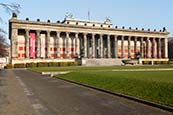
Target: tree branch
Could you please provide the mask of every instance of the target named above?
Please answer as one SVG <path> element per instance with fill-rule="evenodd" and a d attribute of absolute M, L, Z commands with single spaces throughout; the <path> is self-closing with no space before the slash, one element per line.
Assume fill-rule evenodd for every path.
<path fill-rule="evenodd" d="M 1 6 L 10 14 L 12 12 L 16 13 L 16 14 L 20 13 L 19 9 L 21 8 L 19 4 L 15 3 L 8 4 L 4 3 L 0 3 L 0 7 Z"/>

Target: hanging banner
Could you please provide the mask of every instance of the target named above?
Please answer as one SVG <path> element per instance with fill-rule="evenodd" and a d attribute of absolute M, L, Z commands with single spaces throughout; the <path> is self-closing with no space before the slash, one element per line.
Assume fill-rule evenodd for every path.
<path fill-rule="evenodd" d="M 30 56 L 31 58 L 35 58 L 35 33 L 30 33 Z"/>
<path fill-rule="evenodd" d="M 44 58 L 45 58 L 45 34 L 41 34 L 41 57 Z"/>

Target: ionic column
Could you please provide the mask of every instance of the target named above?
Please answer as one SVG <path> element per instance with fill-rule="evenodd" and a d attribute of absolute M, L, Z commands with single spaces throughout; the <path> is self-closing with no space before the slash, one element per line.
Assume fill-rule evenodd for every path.
<path fill-rule="evenodd" d="M 11 57 L 14 58 L 18 58 L 18 49 L 17 51 L 18 45 L 18 29 L 14 29 L 13 27 L 11 34 L 12 32 L 11 39 L 11 45 L 12 43 L 11 48 Z"/>
<path fill-rule="evenodd" d="M 107 43 L 108 53 L 108 58 L 111 58 L 111 54 L 110 43 L 110 35 L 107 36 L 107 41 L 108 45 Z"/>
<path fill-rule="evenodd" d="M 41 49 L 40 42 L 40 31 L 37 30 L 36 33 L 36 37 L 37 43 L 36 41 L 37 45 L 36 43 L 37 47 L 37 50 L 36 53 L 37 51 L 36 55 L 38 59 L 41 55 L 40 54 L 40 47 Z"/>
<path fill-rule="evenodd" d="M 158 58 L 161 58 L 161 38 L 158 38 Z"/>
<path fill-rule="evenodd" d="M 143 51 L 143 38 L 141 36 L 140 46 L 141 58 L 145 57 L 144 56 Z"/>
<path fill-rule="evenodd" d="M 134 40 L 134 52 L 136 55 L 137 51 L 137 37 L 135 37 Z"/>
<path fill-rule="evenodd" d="M 56 50 L 57 48 L 56 54 L 56 58 L 59 58 L 60 57 L 59 53 L 60 55 L 60 51 L 59 44 L 60 46 L 59 42 L 60 36 L 60 32 L 56 31 Z"/>
<path fill-rule="evenodd" d="M 129 36 L 128 39 L 128 57 L 131 57 L 131 36 Z"/>
<path fill-rule="evenodd" d="M 76 50 L 75 54 L 77 54 L 78 57 L 80 54 L 80 42 L 79 37 L 77 32 L 75 35 L 75 50 Z"/>
<path fill-rule="evenodd" d="M 87 34 L 84 33 L 84 57 L 87 58 Z"/>
<path fill-rule="evenodd" d="M 69 38 L 70 40 L 69 34 L 71 33 L 66 32 L 66 49 L 65 47 L 66 51 L 65 49 L 66 53 L 65 51 L 66 55 L 66 58 L 70 57 L 69 56 Z"/>
<path fill-rule="evenodd" d="M 121 57 L 124 58 L 124 36 L 122 36 L 121 41 Z"/>
<path fill-rule="evenodd" d="M 26 58 L 27 58 L 31 57 L 29 55 L 29 46 L 30 42 L 29 44 L 30 40 L 29 35 L 29 30 L 25 30 L 26 33 L 25 38 L 26 50 Z"/>
<path fill-rule="evenodd" d="M 114 36 L 115 44 L 115 58 L 118 58 L 118 39 L 116 35 Z"/>
<path fill-rule="evenodd" d="M 76 34 L 75 32 L 74 45 L 74 51 L 75 53 L 73 54 L 78 56 L 79 55 L 78 51 L 78 47 L 79 47 L 77 43 L 79 42 L 77 42 L 78 36 L 77 32 Z"/>
<path fill-rule="evenodd" d="M 165 45 L 164 52 L 164 57 L 167 58 L 168 58 L 168 38 L 164 38 L 164 47 Z"/>
<path fill-rule="evenodd" d="M 150 53 L 151 51 L 150 46 L 151 48 L 150 44 L 150 40 L 151 39 L 147 38 L 147 45 L 146 43 L 147 47 L 147 53 L 146 51 L 147 55 L 147 58 L 151 58 L 151 54 Z"/>
<path fill-rule="evenodd" d="M 155 38 L 153 38 L 152 45 L 152 58 L 155 58 L 156 54 L 155 42 Z"/>
<path fill-rule="evenodd" d="M 92 34 L 92 42 L 93 40 L 92 44 L 92 48 L 93 52 L 92 50 L 93 58 L 95 58 L 95 47 L 96 49 L 95 44 L 95 34 Z"/>
<path fill-rule="evenodd" d="M 50 31 L 47 31 L 47 58 L 50 58 Z"/>
<path fill-rule="evenodd" d="M 101 53 L 99 54 L 101 54 L 101 58 L 103 58 L 103 35 L 100 35 L 100 49 Z"/>

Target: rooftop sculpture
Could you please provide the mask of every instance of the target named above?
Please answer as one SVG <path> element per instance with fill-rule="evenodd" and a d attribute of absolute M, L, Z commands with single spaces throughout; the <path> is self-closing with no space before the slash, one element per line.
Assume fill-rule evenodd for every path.
<path fill-rule="evenodd" d="M 73 18 L 73 14 L 68 12 L 65 13 L 65 18 L 71 18 L 72 19 Z"/>
<path fill-rule="evenodd" d="M 111 21 L 110 17 L 106 17 L 105 20 L 106 18 L 105 23 L 111 23 Z"/>

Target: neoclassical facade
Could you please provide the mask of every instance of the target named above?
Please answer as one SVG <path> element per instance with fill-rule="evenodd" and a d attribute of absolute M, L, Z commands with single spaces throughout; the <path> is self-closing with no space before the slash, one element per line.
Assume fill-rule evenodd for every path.
<path fill-rule="evenodd" d="M 77 20 L 72 18 L 66 17 L 63 22 L 58 21 L 55 23 L 50 22 L 50 20 L 43 22 L 38 19 L 35 21 L 31 21 L 27 18 L 26 20 L 19 20 L 15 15 L 9 21 L 9 29 L 11 44 L 11 63 L 13 64 L 17 63 L 36 62 L 41 62 L 48 61 L 46 62 L 59 61 L 74 61 L 74 57 L 83 57 L 83 59 L 92 59 L 90 60 L 99 59 L 119 59 L 134 58 L 136 53 L 141 55 L 141 61 L 168 61 L 168 33 L 165 28 L 159 31 L 154 30 L 154 31 L 135 28 L 136 29 L 129 28 L 125 30 L 125 27 L 119 28 L 117 26 L 113 27 L 112 23 L 108 20 L 104 22 L 100 22 Z"/>

